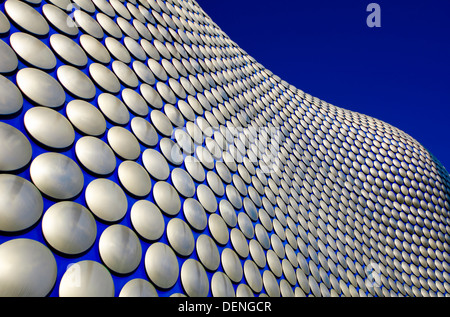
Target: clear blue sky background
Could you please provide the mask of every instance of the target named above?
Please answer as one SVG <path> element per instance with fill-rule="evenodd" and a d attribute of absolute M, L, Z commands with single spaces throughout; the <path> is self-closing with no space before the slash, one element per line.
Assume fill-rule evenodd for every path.
<path fill-rule="evenodd" d="M 385 0 L 381 1 L 351 0 L 269 0 L 196 0 L 210 17 L 243 49 L 275 74 L 300 89 L 337 106 L 363 113 L 382 120 L 401 129 L 413 137 L 438 158 L 450 172 L 450 0 Z M 366 12 L 367 5 L 372 2 L 379 3 L 381 10 L 381 28 L 369 28 L 365 22 L 370 12 Z"/>

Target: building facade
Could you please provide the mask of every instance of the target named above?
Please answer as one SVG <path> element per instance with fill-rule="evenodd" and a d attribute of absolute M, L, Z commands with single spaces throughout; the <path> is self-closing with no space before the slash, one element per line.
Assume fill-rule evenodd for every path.
<path fill-rule="evenodd" d="M 446 296 L 450 291 L 449 243 L 450 175 L 434 156 L 409 135 L 385 122 L 329 104 L 283 81 L 236 45 L 193 0 L 8 0 L 0 4 L 0 296 L 300 296 Z"/>

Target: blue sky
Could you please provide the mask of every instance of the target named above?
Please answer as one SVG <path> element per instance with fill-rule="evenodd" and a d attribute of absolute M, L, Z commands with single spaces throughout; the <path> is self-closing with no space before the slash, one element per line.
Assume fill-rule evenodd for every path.
<path fill-rule="evenodd" d="M 275 74 L 300 89 L 337 106 L 363 113 L 382 120 L 401 129 L 413 137 L 438 158 L 449 172 L 450 165 L 450 0 L 419 1 L 415 0 L 368 1 L 364 0 L 317 0 L 313 1 L 293 0 L 225 0 L 196 0 L 210 17 L 243 49 Z M 366 25 L 366 18 L 370 13 L 365 10 L 371 1 L 379 4 L 381 11 L 381 28 L 371 28 Z"/>

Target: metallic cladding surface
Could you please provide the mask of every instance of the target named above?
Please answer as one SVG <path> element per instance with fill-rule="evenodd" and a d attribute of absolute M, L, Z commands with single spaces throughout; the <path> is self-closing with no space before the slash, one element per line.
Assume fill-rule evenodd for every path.
<path fill-rule="evenodd" d="M 404 296 L 444 296 L 450 294 L 450 215 L 450 176 L 437 159 L 409 135 L 377 119 L 337 107 L 289 85 L 242 50 L 209 17 L 194 0 L 87 0 L 71 2 L 63 0 L 5 1 L 0 6 L 0 296 Z"/>

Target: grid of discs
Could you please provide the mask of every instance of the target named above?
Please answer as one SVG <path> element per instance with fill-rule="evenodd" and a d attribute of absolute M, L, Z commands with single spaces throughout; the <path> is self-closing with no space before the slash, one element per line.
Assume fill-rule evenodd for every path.
<path fill-rule="evenodd" d="M 0 4 L 0 258 L 0 296 L 444 296 L 450 292 L 449 242 L 450 176 L 440 162 L 410 136 L 384 122 L 331 105 L 286 83 L 240 49 L 193 0 L 45 0 L 8 0 Z"/>

